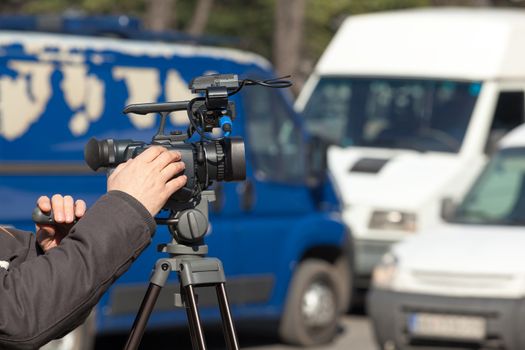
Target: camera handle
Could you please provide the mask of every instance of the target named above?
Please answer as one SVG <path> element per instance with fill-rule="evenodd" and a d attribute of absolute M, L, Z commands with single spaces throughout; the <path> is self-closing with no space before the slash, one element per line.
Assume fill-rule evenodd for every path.
<path fill-rule="evenodd" d="M 172 243 L 160 245 L 157 250 L 169 254 L 169 258 L 161 258 L 156 262 L 149 286 L 137 314 L 124 349 L 129 350 L 137 350 L 140 343 L 148 321 L 159 295 L 171 272 L 177 272 L 180 285 L 180 292 L 175 294 L 175 307 L 185 307 L 187 316 L 192 346 L 193 350 L 207 350 L 205 339 L 197 304 L 198 300 L 195 289 L 199 287 L 215 286 L 220 311 L 225 342 L 229 350 L 238 350 L 239 346 L 231 313 L 225 286 L 226 280 L 221 261 L 216 258 L 204 257 L 208 250 L 207 245 L 198 243 L 192 246 L 177 243 L 175 235 Z M 204 191 L 199 206 L 207 206 L 215 197 L 212 191 Z M 207 209 L 205 213 L 207 220 Z"/>

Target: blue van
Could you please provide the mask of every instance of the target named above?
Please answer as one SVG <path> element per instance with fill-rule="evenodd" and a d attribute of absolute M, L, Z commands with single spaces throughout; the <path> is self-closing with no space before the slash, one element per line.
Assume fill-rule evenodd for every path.
<path fill-rule="evenodd" d="M 2 31 L 0 38 L 0 223 L 32 231 L 31 212 L 39 195 L 61 193 L 85 199 L 89 205 L 105 192 L 105 174 L 92 172 L 83 161 L 83 147 L 91 137 L 141 140 L 149 143 L 158 125 L 158 117 L 137 115 L 122 115 L 123 106 L 134 103 L 187 100 L 192 97 L 186 85 L 192 78 L 209 73 L 232 73 L 255 79 L 273 78 L 273 71 L 268 62 L 257 55 L 230 49 L 101 38 Z M 277 320 L 283 341 L 303 345 L 320 344 L 331 340 L 335 336 L 339 316 L 349 304 L 351 242 L 339 215 L 337 195 L 324 171 L 324 149 L 317 140 L 309 137 L 299 116 L 294 113 L 289 96 L 283 90 L 251 86 L 233 97 L 238 112 L 232 134 L 245 138 L 247 157 L 247 180 L 242 182 L 216 183 L 217 201 L 211 204 L 210 229 L 206 240 L 211 255 L 223 261 L 234 320 Z M 87 325 L 71 335 L 78 344 L 76 349 L 88 349 L 92 337 L 85 338 L 85 332 L 94 327 L 97 334 L 128 332 L 145 291 L 154 262 L 162 256 L 156 249 L 157 244 L 169 242 L 171 237 L 164 227 L 159 227 L 152 244 L 105 295 Z M 186 324 L 186 314 L 173 306 L 173 292 L 178 284 L 174 275 L 163 290 L 148 325 L 148 329 Z M 218 310 L 203 292 L 199 301 L 202 320 L 213 322 L 220 320 Z M 188 122 L 186 115 L 174 113 L 170 119 L 172 129 L 185 129 Z"/>

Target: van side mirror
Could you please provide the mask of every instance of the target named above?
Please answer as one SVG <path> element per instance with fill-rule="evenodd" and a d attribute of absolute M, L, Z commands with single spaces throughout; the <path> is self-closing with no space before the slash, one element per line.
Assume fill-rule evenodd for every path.
<path fill-rule="evenodd" d="M 306 180 L 308 185 L 314 187 L 322 183 L 325 179 L 327 168 L 327 153 L 330 143 L 326 140 L 321 137 L 316 135 L 312 135 L 309 139 L 309 141 L 307 144 L 307 152 L 306 161 L 307 175 Z"/>
<path fill-rule="evenodd" d="M 447 197 L 442 199 L 441 204 L 441 217 L 446 221 L 452 221 L 456 215 L 456 211 L 458 207 L 458 203 L 451 198 Z"/>

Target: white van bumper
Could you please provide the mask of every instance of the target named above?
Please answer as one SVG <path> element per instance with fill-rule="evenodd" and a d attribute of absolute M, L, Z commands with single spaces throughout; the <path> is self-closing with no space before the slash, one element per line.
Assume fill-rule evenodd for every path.
<path fill-rule="evenodd" d="M 525 332 L 521 329 L 525 323 L 525 299 L 469 298 L 430 295 L 396 292 L 374 288 L 369 292 L 367 309 L 372 321 L 375 334 L 378 342 L 383 349 L 409 349 L 413 346 L 445 346 L 449 349 L 462 349 L 469 346 L 477 345 L 482 348 L 488 348 L 513 350 L 525 349 Z"/>

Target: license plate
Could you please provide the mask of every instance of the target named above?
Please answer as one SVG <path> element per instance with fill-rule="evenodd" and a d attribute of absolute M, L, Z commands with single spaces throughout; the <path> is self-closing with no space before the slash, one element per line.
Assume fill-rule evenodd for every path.
<path fill-rule="evenodd" d="M 486 321 L 483 317 L 462 315 L 432 314 L 434 313 L 414 313 L 409 315 L 408 320 L 408 329 L 411 335 L 418 337 L 435 338 L 444 338 L 458 340 L 475 341 L 484 339 L 486 335 Z"/>

